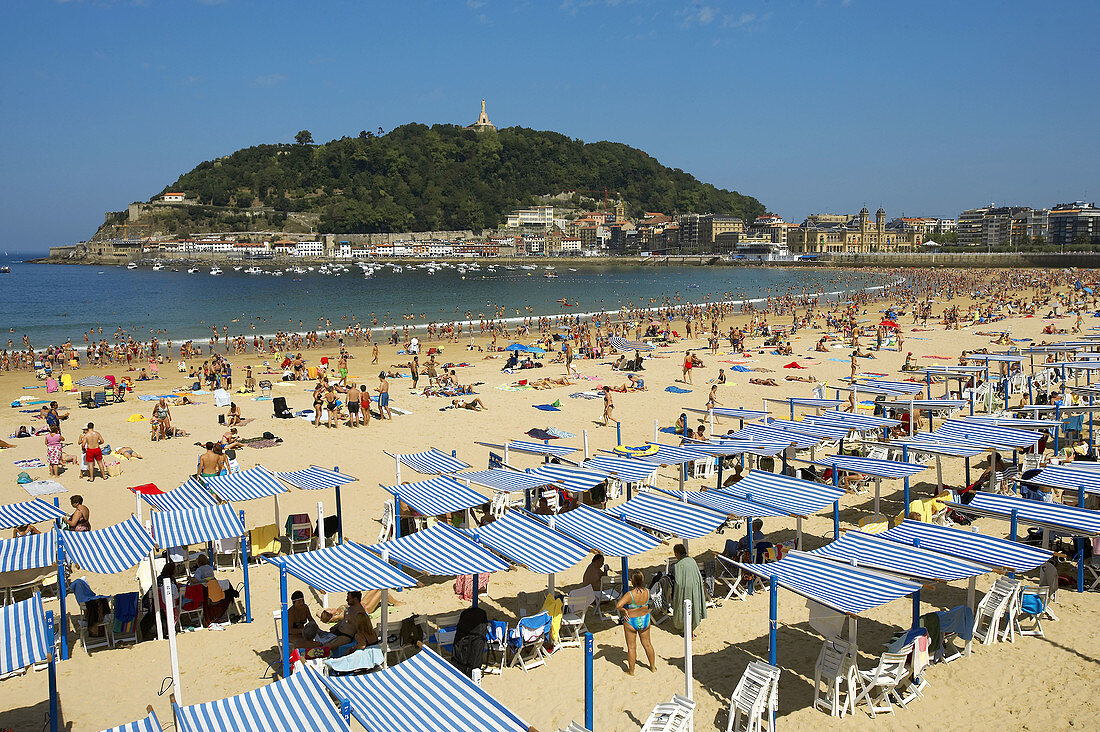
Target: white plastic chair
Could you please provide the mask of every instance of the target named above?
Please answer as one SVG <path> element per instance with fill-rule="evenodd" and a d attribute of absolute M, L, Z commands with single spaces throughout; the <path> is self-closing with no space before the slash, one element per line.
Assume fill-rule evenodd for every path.
<path fill-rule="evenodd" d="M 680 732 L 692 729 L 692 719 L 695 706 L 695 702 L 676 693 L 670 701 L 657 704 L 642 727 L 640 732 Z"/>
<path fill-rule="evenodd" d="M 595 594 L 589 586 L 571 591 L 565 599 L 560 625 L 560 647 L 578 647 L 582 645 L 582 633 L 589 632 L 586 623 L 586 614 L 588 609 L 596 600 Z"/>
<path fill-rule="evenodd" d="M 545 611 L 528 618 L 521 618 L 511 633 L 510 643 L 513 649 L 513 654 L 510 666 L 519 665 L 525 672 L 546 664 L 548 657 L 543 647 L 547 639 L 547 633 L 549 626 L 549 615 Z"/>
<path fill-rule="evenodd" d="M 869 671 L 857 670 L 857 677 L 863 689 L 854 701 L 854 706 L 866 701 L 870 715 L 873 719 L 878 712 L 894 712 L 891 699 L 905 708 L 906 702 L 899 692 L 911 675 L 907 663 L 909 653 L 887 653 L 882 655 L 877 666 Z"/>
<path fill-rule="evenodd" d="M 715 586 L 723 585 L 728 588 L 723 600 L 729 600 L 735 596 L 741 600 L 748 600 L 747 585 L 742 583 L 746 578 L 742 568 L 725 555 L 715 554 L 717 571 L 715 575 Z M 754 579 L 750 577 L 749 582 Z"/>
<path fill-rule="evenodd" d="M 1020 582 L 1001 577 L 994 584 L 979 603 L 975 615 L 973 636 L 986 645 L 1010 638 L 1013 634 L 1012 611 L 1015 598 L 1019 591 Z M 1000 625 L 1007 620 L 1007 627 L 1003 632 Z"/>
<path fill-rule="evenodd" d="M 858 691 L 858 686 L 856 670 L 850 651 L 850 645 L 845 641 L 834 639 L 827 639 L 823 645 L 815 665 L 814 688 L 814 707 L 828 709 L 830 715 L 842 717 L 849 713 L 855 714 L 855 696 Z"/>
<path fill-rule="evenodd" d="M 231 537 L 216 540 L 214 544 L 214 555 L 213 559 L 215 568 L 229 567 L 230 568 L 238 568 L 240 565 L 240 537 Z M 228 559 L 228 563 L 222 564 L 222 559 Z"/>
<path fill-rule="evenodd" d="M 770 729 L 769 712 L 774 712 L 777 707 L 777 691 L 780 669 L 757 660 L 749 663 L 731 696 L 731 706 L 726 731 L 761 732 L 766 725 Z M 742 726 L 741 716 L 746 717 Z"/>
<path fill-rule="evenodd" d="M 1042 625 L 1042 620 L 1045 616 L 1048 620 L 1057 621 L 1057 617 L 1050 608 L 1053 600 L 1049 587 L 1030 586 L 1021 588 L 1018 609 L 1014 620 L 1016 631 L 1023 635 L 1029 635 L 1045 637 Z M 1031 623 L 1027 628 L 1024 623 Z"/>
<path fill-rule="evenodd" d="M 82 644 L 87 654 L 90 655 L 91 650 L 102 648 L 114 648 L 113 631 L 113 614 L 107 613 L 102 620 L 102 625 L 104 632 L 102 636 L 96 636 L 90 635 L 87 620 L 87 609 L 84 603 L 77 603 L 80 610 L 80 616 L 71 616 L 76 629 L 80 636 Z"/>

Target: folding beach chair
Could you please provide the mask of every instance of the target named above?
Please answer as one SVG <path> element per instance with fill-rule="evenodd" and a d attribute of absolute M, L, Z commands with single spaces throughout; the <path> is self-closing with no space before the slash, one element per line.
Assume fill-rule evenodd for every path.
<path fill-rule="evenodd" d="M 95 595 L 84 579 L 80 578 L 73 581 L 70 588 L 76 598 L 80 612 L 80 616 L 72 615 L 72 621 L 76 630 L 80 636 L 83 647 L 89 655 L 91 650 L 99 648 L 113 648 L 113 618 L 109 611 L 105 614 L 93 628 L 90 624 L 87 605 L 93 601 L 107 600 L 107 596 Z M 93 635 L 92 631 L 101 626 L 103 630 L 102 636 Z"/>
<path fill-rule="evenodd" d="M 855 713 L 855 696 L 859 689 L 856 674 L 856 670 L 848 642 L 837 639 L 827 639 L 823 645 L 815 665 L 814 680 L 814 704 L 816 708 L 827 709 L 831 716 L 843 717 L 848 713 Z"/>
<path fill-rule="evenodd" d="M 562 617 L 560 623 L 560 647 L 578 647 L 582 645 L 582 633 L 588 632 L 585 620 L 588 608 L 595 602 L 596 597 L 590 586 L 585 587 L 571 591 L 565 599 Z"/>
<path fill-rule="evenodd" d="M 777 692 L 780 670 L 772 665 L 757 661 L 749 663 L 731 696 L 729 718 L 726 731 L 761 732 L 768 723 L 769 712 L 774 713 L 777 708 Z M 745 718 L 743 726 L 741 719 L 743 714 Z"/>
<path fill-rule="evenodd" d="M 286 521 L 286 534 L 290 547 L 290 553 L 295 553 L 300 549 L 308 552 L 312 547 L 314 530 L 313 523 L 309 514 L 291 514 Z"/>
<path fill-rule="evenodd" d="M 95 408 L 106 406 L 107 402 L 105 392 L 101 391 L 94 393 L 94 406 Z"/>
<path fill-rule="evenodd" d="M 214 551 L 213 562 L 215 569 L 225 566 L 231 568 L 236 568 L 240 566 L 240 537 L 229 537 L 214 541 Z"/>
<path fill-rule="evenodd" d="M 695 702 L 676 693 L 670 701 L 657 704 L 642 727 L 640 732 L 682 732 L 691 730 Z"/>
<path fill-rule="evenodd" d="M 434 645 L 437 653 L 443 655 L 444 651 L 450 654 L 461 612 L 438 616 L 432 620 L 431 625 L 435 625 L 435 630 L 428 638 L 428 642 Z"/>
<path fill-rule="evenodd" d="M 1058 621 L 1057 617 L 1050 608 L 1053 598 L 1049 587 L 1028 586 L 1021 588 L 1019 598 L 1018 611 L 1013 621 L 1016 626 L 1016 631 L 1023 635 L 1032 635 L 1045 637 L 1042 625 L 1043 616 L 1052 621 Z M 1030 623 L 1026 628 L 1024 623 Z"/>
<path fill-rule="evenodd" d="M 973 636 L 987 646 L 999 641 L 1012 640 L 1014 636 L 1013 618 L 1021 582 L 1001 577 L 996 581 L 980 602 L 975 614 Z M 1001 631 L 1002 622 L 1007 626 Z"/>
<path fill-rule="evenodd" d="M 262 396 L 271 396 L 272 385 L 271 381 L 265 379 L 258 382 L 260 390 Z"/>
<path fill-rule="evenodd" d="M 854 701 L 854 706 L 864 701 L 867 705 L 870 716 L 874 718 L 878 712 L 894 712 L 891 699 L 905 708 L 906 703 L 900 692 L 910 677 L 910 671 L 908 665 L 908 653 L 894 653 L 886 652 L 881 657 L 876 667 L 867 671 L 857 670 L 857 677 L 863 689 Z"/>
<path fill-rule="evenodd" d="M 205 626 L 204 617 L 204 611 L 205 589 L 203 585 L 196 584 L 186 586 L 179 598 L 177 622 L 177 627 L 182 631 L 187 620 L 197 620 L 197 627 Z M 188 627 L 195 624 L 187 623 Z"/>
<path fill-rule="evenodd" d="M 140 606 L 138 592 L 129 592 L 114 595 L 111 599 L 112 614 L 112 640 L 115 645 L 128 642 L 137 643 L 139 634 Z"/>
<path fill-rule="evenodd" d="M 512 659 L 508 666 L 519 665 L 525 672 L 543 665 L 547 662 L 548 657 L 543 648 L 548 639 L 551 622 L 550 614 L 544 611 L 532 616 L 520 619 L 511 633 L 508 641 L 512 652 Z"/>
<path fill-rule="evenodd" d="M 721 599 L 728 600 L 736 596 L 740 600 L 748 599 L 747 585 L 741 585 L 745 577 L 742 568 L 731 559 L 721 554 L 715 554 L 716 565 L 715 582 L 716 591 L 721 585 L 727 588 L 726 595 Z M 755 576 L 751 576 L 748 582 L 752 582 Z M 721 593 L 717 590 L 716 596 Z"/>
<path fill-rule="evenodd" d="M 276 524 L 269 524 L 248 529 L 249 547 L 249 563 L 261 563 L 264 555 L 275 556 L 281 553 L 281 545 L 279 539 L 279 530 Z"/>

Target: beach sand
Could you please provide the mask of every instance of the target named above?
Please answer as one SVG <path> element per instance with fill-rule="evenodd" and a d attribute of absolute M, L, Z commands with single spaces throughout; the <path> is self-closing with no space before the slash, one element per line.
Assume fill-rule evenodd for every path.
<path fill-rule="evenodd" d="M 588 430 L 590 452 L 615 446 L 615 427 L 598 427 L 603 402 L 568 398 L 568 394 L 626 380 L 602 361 L 575 362 L 585 381 L 544 391 L 501 391 L 497 387 L 518 378 L 563 375 L 562 364 L 510 376 L 499 373 L 504 360 L 465 350 L 463 344 L 446 344 L 440 360 L 473 364 L 457 370 L 461 383 L 485 382 L 476 389 L 489 411 L 441 410 L 450 400 L 409 395 L 409 379 L 391 380 L 392 404 L 412 412 L 359 429 L 314 427 L 304 420 L 273 420 L 271 403 L 235 394 L 249 423 L 240 430 L 245 437 L 271 431 L 284 440 L 275 448 L 238 450 L 240 465 L 290 471 L 312 464 L 338 468 L 360 479 L 343 490 L 345 537 L 368 544 L 377 542 L 385 493 L 378 485 L 394 483 L 394 461 L 382 453 L 450 449 L 478 469 L 487 466 L 487 449 L 474 443 L 523 438 L 530 428 L 556 427 L 578 436 L 561 442 L 580 447 L 582 430 Z M 805 601 L 787 590 L 779 593 L 778 657 L 781 668 L 778 724 L 788 728 L 867 729 L 886 723 L 891 729 L 987 728 L 1060 729 L 1087 727 L 1100 709 L 1098 595 L 1061 591 L 1056 608 L 1060 621 L 1045 623 L 1046 635 L 975 649 L 973 656 L 929 669 L 924 697 L 882 723 L 871 720 L 862 706 L 854 718 L 837 720 L 811 708 L 814 665 L 822 640 L 809 626 Z M 848 374 L 847 350 L 812 353 L 820 331 L 805 330 L 794 338 L 795 355 L 711 356 L 699 338 L 664 349 L 644 364 L 648 393 L 613 394 L 625 443 L 641 443 L 653 437 L 653 419 L 669 427 L 684 407 L 703 408 L 711 380 L 727 359 L 774 370 L 769 374 L 729 372 L 718 398 L 726 406 L 761 407 L 763 397 L 809 396 L 810 384 L 782 381 L 790 373 L 835 383 Z M 64 508 L 70 494 L 83 494 L 94 528 L 118 523 L 134 512 L 134 496 L 126 487 L 150 482 L 171 490 L 196 469 L 197 441 L 216 440 L 222 433 L 212 395 L 198 397 L 202 404 L 172 408 L 174 423 L 192 436 L 150 443 L 148 422 L 126 422 L 132 413 L 150 414 L 153 404 L 134 397 L 184 387 L 189 381 L 166 365 L 159 382 L 139 382 L 128 402 L 95 410 L 76 409 L 77 394 L 57 395 L 73 411 L 62 432 L 74 443 L 84 422 L 93 421 L 112 447 L 133 446 L 145 459 L 123 461 L 123 476 L 87 483 L 72 467 L 59 479 L 69 492 L 60 496 Z M 170 672 L 168 642 L 151 641 L 87 655 L 73 633 L 72 659 L 59 665 L 58 684 L 66 730 L 95 730 L 139 719 L 151 703 L 163 725 L 172 719 L 167 693 L 157 696 Z M 278 572 L 265 563 L 251 569 L 253 623 L 178 636 L 183 702 L 190 704 L 222 698 L 270 683 L 279 661 L 271 612 L 279 608 Z M 683 640 L 666 621 L 651 632 L 657 658 L 655 674 L 640 664 L 635 677 L 626 676 L 623 630 L 588 613 L 588 627 L 595 633 L 595 719 L 598 730 L 638 729 L 655 704 L 684 691 Z M 765 593 L 710 609 L 694 640 L 695 729 L 725 729 L 730 695 L 747 662 L 768 656 L 768 597 Z M 583 649 L 563 647 L 544 667 L 525 673 L 517 667 L 484 679 L 484 688 L 539 731 L 555 730 L 583 717 Z M 0 683 L 0 728 L 39 729 L 48 708 L 47 673 L 38 671 Z M 952 363 L 962 348 L 1004 349 L 967 330 L 914 332 L 910 315 L 904 316 L 905 344 L 921 367 Z M 889 635 L 911 624 L 911 603 L 905 598 L 861 615 L 859 623 L 860 668 L 871 668 Z M 491 618 L 515 622 L 518 592 L 545 591 L 547 577 L 520 568 L 492 575 L 483 603 Z M 426 578 L 421 586 L 395 595 L 404 605 L 390 610 L 391 623 L 412 612 L 428 616 L 459 611 L 467 605 L 452 592 L 452 578 Z M 1 454 L 8 467 L 0 502 L 10 503 L 30 498 L 15 482 L 14 460 L 44 456 L 43 437 L 21 440 Z M 318 499 L 334 513 L 333 491 L 291 491 L 280 498 L 280 513 L 315 512 Z M 922 594 L 923 612 L 965 603 L 966 582 L 928 588 Z M 30 373 L 0 374 L 0 398 L 45 397 Z M 707 368 L 695 369 L 689 395 L 664 392 L 678 377 L 685 347 L 695 349 Z M 101 594 L 136 590 L 134 570 L 108 577 L 77 571 Z M 1043 320 L 1018 318 L 979 328 L 1039 339 Z M 845 497 L 840 518 L 846 527 L 870 513 L 873 495 Z M 369 350 L 357 347 L 350 369 L 357 381 L 376 387 L 378 366 L 370 366 Z M 860 367 L 896 378 L 905 353 L 883 351 Z M 744 533 L 742 529 L 689 542 L 691 555 L 701 558 Z M 310 382 L 275 386 L 294 410 L 310 408 Z M 271 499 L 240 504 L 249 527 L 274 521 Z M 806 550 L 822 545 L 832 517 L 823 514 L 804 522 Z M 671 556 L 671 543 L 630 560 L 649 577 Z M 883 514 L 901 511 L 901 481 L 883 481 Z M 770 519 L 763 530 L 772 540 L 794 538 L 794 519 Z M 914 496 L 929 496 L 936 473 L 931 469 L 912 480 Z M 557 588 L 565 591 L 579 584 L 584 563 L 557 576 Z M 962 460 L 944 460 L 945 480 L 954 486 L 962 483 Z M 34 421 L 12 409 L 5 414 L 4 435 Z M 980 531 L 1006 537 L 1008 523 L 985 518 L 975 523 Z M 242 384 L 245 364 L 261 361 L 252 355 L 233 357 L 235 386 Z M 382 346 L 381 366 L 404 362 L 393 347 Z M 780 387 L 750 386 L 749 376 L 773 376 Z M 661 486 L 676 485 L 674 468 L 659 470 Z M 531 406 L 561 399 L 561 412 L 543 412 Z M 311 363 L 337 354 L 334 348 L 305 354 Z M 884 304 L 871 304 L 862 319 L 875 323 Z M 320 602 L 291 577 L 291 590 L 303 588 L 316 616 Z M 536 466 L 535 457 L 512 454 L 513 465 Z M 123 372 L 117 368 L 80 370 L 74 376 Z M 241 582 L 241 570 L 220 570 L 218 575 Z M 781 366 L 795 359 L 810 366 L 801 372 Z M 986 590 L 996 576 L 978 578 L 978 592 Z M 410 469 L 402 469 L 404 480 L 420 478 Z M 44 468 L 29 471 L 36 479 L 48 475 Z M 931 355 L 951 356 L 952 361 L 926 359 Z"/>

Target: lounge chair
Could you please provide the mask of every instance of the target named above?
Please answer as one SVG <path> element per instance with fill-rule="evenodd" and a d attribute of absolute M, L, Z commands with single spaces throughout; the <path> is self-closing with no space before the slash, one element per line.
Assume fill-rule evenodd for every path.
<path fill-rule="evenodd" d="M 900 692 L 910 677 L 910 671 L 908 665 L 909 652 L 899 653 L 885 652 L 881 657 L 876 667 L 867 671 L 857 670 L 857 674 L 862 690 L 854 701 L 855 706 L 865 701 L 870 715 L 873 719 L 880 712 L 894 713 L 891 699 L 905 708 L 906 703 Z"/>
<path fill-rule="evenodd" d="M 642 727 L 640 732 L 680 732 L 692 730 L 692 720 L 695 707 L 695 702 L 676 693 L 670 701 L 657 704 Z"/>
<path fill-rule="evenodd" d="M 94 405 L 96 408 L 106 406 L 107 402 L 105 392 L 99 391 L 94 394 Z"/>
<path fill-rule="evenodd" d="M 434 645 L 437 653 L 442 655 L 444 651 L 450 653 L 461 613 L 452 613 L 436 617 L 432 623 L 435 627 L 435 631 L 429 636 L 428 641 Z"/>
<path fill-rule="evenodd" d="M 185 625 L 185 620 L 197 620 L 197 627 L 205 626 L 204 617 L 204 611 L 205 589 L 203 585 L 194 584 L 186 586 L 178 599 L 178 607 L 177 626 L 181 631 Z"/>
<path fill-rule="evenodd" d="M 509 645 L 512 650 L 512 659 L 509 666 L 519 665 L 525 672 L 543 665 L 547 662 L 548 656 L 544 650 L 544 646 L 548 639 L 551 623 L 550 614 L 544 611 L 530 617 L 522 618 L 518 621 L 509 638 Z"/>
<path fill-rule="evenodd" d="M 744 732 L 761 732 L 766 722 L 777 709 L 779 669 L 769 664 L 757 661 L 749 663 L 733 692 L 730 701 L 731 706 L 726 731 L 730 732 L 744 730 Z M 743 727 L 740 720 L 743 714 L 745 718 Z"/>
<path fill-rule="evenodd" d="M 855 714 L 855 696 L 858 692 L 858 684 L 855 667 L 848 642 L 837 639 L 827 639 L 823 645 L 815 665 L 814 682 L 814 707 L 829 710 L 831 716 L 843 717 L 848 713 Z"/>
<path fill-rule="evenodd" d="M 716 590 L 723 584 L 727 589 L 724 600 L 729 600 L 735 596 L 741 600 L 748 599 L 747 585 L 742 585 L 745 575 L 741 567 L 728 557 L 721 554 L 715 554 L 716 566 L 715 582 Z M 755 575 L 749 577 L 748 582 L 754 581 Z"/>
<path fill-rule="evenodd" d="M 217 569 L 226 566 L 230 568 L 236 568 L 240 566 L 240 537 L 231 537 L 227 538 L 219 539 L 214 542 L 214 553 L 213 560 L 214 568 Z M 223 565 L 221 560 L 227 560 Z"/>

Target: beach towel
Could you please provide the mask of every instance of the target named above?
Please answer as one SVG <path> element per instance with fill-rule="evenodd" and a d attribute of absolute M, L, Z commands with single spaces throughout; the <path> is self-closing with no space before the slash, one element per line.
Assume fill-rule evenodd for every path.
<path fill-rule="evenodd" d="M 783 366 L 783 368 L 788 369 L 806 369 L 807 367 L 800 365 L 797 361 L 793 361 Z"/>
<path fill-rule="evenodd" d="M 551 404 L 543 404 L 539 405 L 531 405 L 535 408 L 544 411 L 561 411 L 560 406 L 555 406 Z"/>
<path fill-rule="evenodd" d="M 534 428 L 524 433 L 535 439 L 542 440 L 559 439 L 556 435 L 552 434 L 547 430 L 538 428 Z"/>
<path fill-rule="evenodd" d="M 249 543 L 249 557 L 255 557 L 267 553 L 279 554 L 281 548 L 279 540 L 279 527 L 275 524 L 267 524 L 269 525 L 260 526 L 253 528 L 248 531 Z"/>
<path fill-rule="evenodd" d="M 733 365 L 729 367 L 729 371 L 742 372 L 752 372 L 754 369 L 741 365 Z"/>
<path fill-rule="evenodd" d="M 347 673 L 372 669 L 381 666 L 383 661 L 383 655 L 379 645 L 373 645 L 360 650 L 356 650 L 342 657 L 325 659 L 324 663 L 333 671 L 340 673 Z"/>
<path fill-rule="evenodd" d="M 129 422 L 133 422 L 146 421 L 147 417 L 142 414 L 136 413 L 129 416 L 126 421 Z"/>
<path fill-rule="evenodd" d="M 66 492 L 66 488 L 56 481 L 47 479 L 42 479 L 21 485 L 31 496 L 41 496 Z"/>
<path fill-rule="evenodd" d="M 686 389 L 675 386 L 669 386 L 665 388 L 666 393 L 667 392 L 680 394 L 691 393 L 692 389 Z"/>
<path fill-rule="evenodd" d="M 546 612 L 550 617 L 550 631 L 549 636 L 552 647 L 558 645 L 560 634 L 560 628 L 563 612 L 564 603 L 553 594 L 548 593 L 540 612 Z"/>
<path fill-rule="evenodd" d="M 569 398 L 592 399 L 597 399 L 602 398 L 600 394 L 594 391 L 585 391 L 569 394 Z"/>
<path fill-rule="evenodd" d="M 692 632 L 706 616 L 706 606 L 704 594 L 703 580 L 697 563 L 694 558 L 687 556 L 677 561 L 673 566 L 672 574 L 674 583 L 673 602 L 673 619 L 675 628 L 687 632 Z M 692 607 L 692 627 L 685 631 L 684 625 L 683 604 L 685 599 L 690 599 Z"/>
<path fill-rule="evenodd" d="M 660 432 L 670 434 L 679 434 L 674 427 L 664 427 L 659 429 Z"/>
<path fill-rule="evenodd" d="M 39 468 L 46 467 L 46 463 L 40 458 L 33 458 L 29 459 L 16 460 L 13 464 L 19 468 Z"/>
<path fill-rule="evenodd" d="M 545 430 L 553 436 L 553 437 L 565 439 L 575 438 L 577 436 L 575 434 L 571 433 L 551 427 L 550 427 Z"/>
<path fill-rule="evenodd" d="M 46 387 L 47 393 L 53 393 L 59 391 L 59 386 L 57 380 L 51 377 L 47 379 Z"/>
<path fill-rule="evenodd" d="M 113 599 L 114 633 L 132 633 L 137 614 L 138 592 L 128 592 L 115 595 Z"/>

